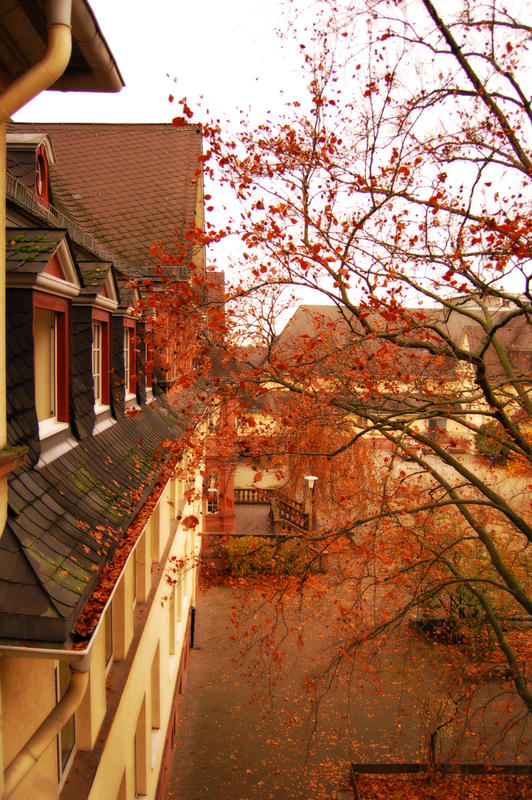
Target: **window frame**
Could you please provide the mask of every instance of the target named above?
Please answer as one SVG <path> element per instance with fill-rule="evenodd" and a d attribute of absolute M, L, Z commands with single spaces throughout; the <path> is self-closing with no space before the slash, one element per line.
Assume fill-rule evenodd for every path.
<path fill-rule="evenodd" d="M 94 401 L 96 407 L 109 407 L 110 403 L 110 313 L 96 309 L 92 309 L 92 369 L 93 379 Z M 99 330 L 100 340 L 99 356 L 100 366 L 100 389 L 99 394 L 97 396 L 94 370 L 95 350 L 95 330 Z"/>
<path fill-rule="evenodd" d="M 69 423 L 69 339 L 70 317 L 70 302 L 66 299 L 46 294 L 42 292 L 33 291 L 33 331 L 34 343 L 36 336 L 36 310 L 52 311 L 54 318 L 54 346 L 51 355 L 52 376 L 50 381 L 51 396 L 53 393 L 56 399 L 50 404 L 54 406 L 52 415 L 39 420 L 39 423 L 50 421 L 64 423 Z M 37 395 L 37 386 L 36 375 L 34 366 L 35 391 Z"/>
<path fill-rule="evenodd" d="M 123 340 L 124 380 L 125 396 L 126 400 L 136 395 L 136 321 L 129 319 L 124 319 L 123 328 Z"/>

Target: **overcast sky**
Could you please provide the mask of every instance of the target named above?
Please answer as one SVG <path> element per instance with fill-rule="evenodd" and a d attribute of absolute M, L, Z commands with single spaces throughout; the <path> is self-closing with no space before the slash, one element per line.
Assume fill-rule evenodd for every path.
<path fill-rule="evenodd" d="M 283 0 L 198 0 L 186 3 L 178 0 L 90 0 L 90 4 L 127 85 L 120 93 L 111 95 L 46 92 L 16 115 L 16 121 L 149 122 L 166 122 L 179 113 L 178 105 L 167 102 L 170 93 L 178 100 L 185 95 L 193 109 L 200 100 L 215 115 L 234 117 L 239 108 L 250 109 L 259 118 L 269 107 L 281 106 L 280 91 L 297 85 L 297 45 L 282 42 L 277 32 L 284 24 L 281 11 Z"/>

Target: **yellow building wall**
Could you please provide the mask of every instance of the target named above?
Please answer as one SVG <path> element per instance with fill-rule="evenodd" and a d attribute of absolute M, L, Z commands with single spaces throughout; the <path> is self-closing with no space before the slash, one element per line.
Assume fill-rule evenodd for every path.
<path fill-rule="evenodd" d="M 151 798 L 155 795 L 164 745 L 178 673 L 179 656 L 185 644 L 186 624 L 190 606 L 193 600 L 192 587 L 195 583 L 192 573 L 188 573 L 183 583 L 187 589 L 179 604 L 170 602 L 170 588 L 163 569 L 139 639 L 123 692 L 94 779 L 88 800 L 133 800 L 136 791 Z M 199 541 L 198 535 L 177 528 L 168 554 L 167 567 L 173 565 L 172 557 L 181 558 L 188 552 L 197 552 Z M 175 642 L 170 641 L 170 630 L 175 631 Z M 135 755 L 135 734 L 137 742 L 137 752 Z M 139 785 L 139 766 L 142 774 Z M 155 702 L 154 693 L 160 698 Z"/>
<path fill-rule="evenodd" d="M 3 712 L 3 760 L 5 769 L 30 737 L 53 708 L 56 701 L 54 661 L 7 657 L 0 660 L 0 678 L 2 690 Z M 11 796 L 9 800 L 27 800 L 31 798 L 57 798 L 58 776 L 57 747 L 55 738 L 35 766 L 23 780 Z"/>

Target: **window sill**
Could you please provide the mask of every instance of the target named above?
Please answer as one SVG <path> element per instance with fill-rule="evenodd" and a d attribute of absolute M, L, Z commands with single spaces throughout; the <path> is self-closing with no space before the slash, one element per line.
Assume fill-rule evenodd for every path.
<path fill-rule="evenodd" d="M 59 421 L 54 417 L 39 421 L 39 437 L 41 441 L 69 429 L 69 423 Z"/>
<path fill-rule="evenodd" d="M 95 404 L 94 409 L 96 420 L 93 435 L 97 435 L 115 423 L 115 420 L 112 418 L 111 413 L 110 406 L 108 405 Z"/>
<path fill-rule="evenodd" d="M 65 422 L 60 422 L 53 418 L 39 422 L 39 437 L 41 445 L 41 452 L 37 468 L 41 467 L 52 462 L 57 458 L 78 445 L 78 443 L 71 434 L 69 423 Z"/>
<path fill-rule="evenodd" d="M 130 408 L 136 406 L 137 406 L 137 398 L 136 394 L 132 393 L 128 393 L 125 397 L 125 404 L 126 408 Z"/>

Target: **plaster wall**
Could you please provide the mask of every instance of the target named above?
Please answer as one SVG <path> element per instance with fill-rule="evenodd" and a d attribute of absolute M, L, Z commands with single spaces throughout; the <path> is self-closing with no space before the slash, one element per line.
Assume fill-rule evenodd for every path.
<path fill-rule="evenodd" d="M 178 527 L 175 534 L 148 610 L 143 608 L 144 626 L 135 651 L 124 687 L 87 800 L 113 800 L 120 797 L 124 800 L 132 800 L 139 788 L 149 798 L 155 797 L 166 732 L 170 718 L 179 665 L 179 655 L 185 646 L 188 614 L 192 602 L 195 582 L 191 574 L 182 582 L 186 590 L 182 595 L 180 603 L 172 604 L 169 599 L 170 589 L 165 577 L 175 558 L 182 559 L 187 551 L 196 552 L 199 537 Z M 171 631 L 175 631 L 175 642 L 170 641 Z"/>
<path fill-rule="evenodd" d="M 6 657 L 0 660 L 0 674 L 3 708 L 4 746 L 3 755 L 4 769 L 8 765 L 54 707 L 56 701 L 55 680 L 55 661 Z M 19 785 L 9 800 L 28 800 L 28 798 L 57 798 L 58 775 L 57 744 L 55 738 L 45 751 L 35 766 Z"/>

